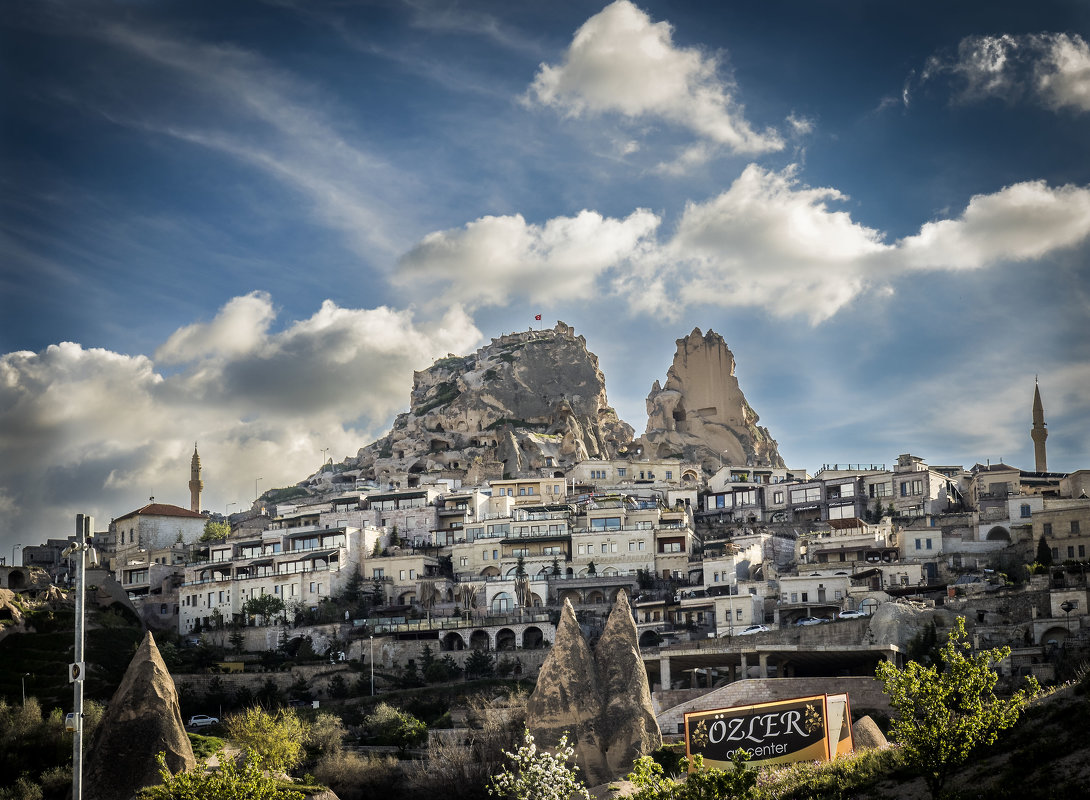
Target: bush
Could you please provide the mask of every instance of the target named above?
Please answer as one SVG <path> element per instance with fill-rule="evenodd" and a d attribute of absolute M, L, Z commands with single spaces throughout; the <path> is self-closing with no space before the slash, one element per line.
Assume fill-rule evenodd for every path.
<path fill-rule="evenodd" d="M 315 778 L 334 791 L 341 800 L 361 800 L 390 793 L 397 788 L 401 781 L 402 775 L 398 760 L 389 756 L 369 757 L 350 752 L 341 751 L 321 756 L 314 770 Z"/>

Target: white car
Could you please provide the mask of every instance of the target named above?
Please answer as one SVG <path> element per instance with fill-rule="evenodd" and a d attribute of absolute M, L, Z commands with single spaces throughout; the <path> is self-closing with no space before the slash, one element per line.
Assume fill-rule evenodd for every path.
<path fill-rule="evenodd" d="M 852 619 L 863 618 L 869 616 L 865 612 L 858 610 L 847 610 L 839 613 L 838 616 L 841 619 Z"/>
<path fill-rule="evenodd" d="M 205 715 L 195 715 L 190 718 L 188 725 L 190 727 L 204 727 L 213 725 L 219 723 L 219 719 Z"/>
<path fill-rule="evenodd" d="M 828 621 L 822 618 L 812 617 L 807 617 L 797 620 L 795 624 L 798 626 L 809 626 L 821 624 Z"/>
<path fill-rule="evenodd" d="M 746 627 L 737 632 L 736 635 L 748 635 L 766 632 L 770 630 L 767 626 L 760 624 L 754 624 Z"/>

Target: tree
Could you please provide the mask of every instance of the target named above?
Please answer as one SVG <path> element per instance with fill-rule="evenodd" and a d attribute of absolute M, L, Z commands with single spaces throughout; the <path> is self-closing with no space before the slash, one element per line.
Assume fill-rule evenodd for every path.
<path fill-rule="evenodd" d="M 164 754 L 160 753 L 158 757 L 163 784 L 144 788 L 137 795 L 138 800 L 303 800 L 304 794 L 282 786 L 274 779 L 263 774 L 254 763 L 248 762 L 239 768 L 231 758 L 222 759 L 218 771 L 206 772 L 205 762 L 199 763 L 193 770 L 172 775 L 166 765 Z"/>
<path fill-rule="evenodd" d="M 229 524 L 225 522 L 217 522 L 210 520 L 205 524 L 203 533 L 198 540 L 202 542 L 211 542 L 222 541 L 228 538 L 231 532 L 231 528 Z"/>
<path fill-rule="evenodd" d="M 523 745 L 514 752 L 503 751 L 511 763 L 489 781 L 488 794 L 511 800 L 568 800 L 572 798 L 591 799 L 587 788 L 577 777 L 578 767 L 568 765 L 575 750 L 568 744 L 566 733 L 561 736 L 554 754 L 544 750 L 539 751 L 529 730 L 525 730 Z"/>
<path fill-rule="evenodd" d="M 558 576 L 561 574 L 561 570 L 558 558 L 554 557 L 551 564 L 551 574 L 554 576 Z"/>
<path fill-rule="evenodd" d="M 999 677 L 991 666 L 1010 656 L 1010 647 L 971 652 L 963 616 L 958 618 L 939 654 L 940 663 L 928 667 L 910 660 L 902 670 L 890 662 L 882 662 L 876 671 L 895 713 L 891 728 L 892 737 L 901 744 L 903 758 L 909 766 L 921 772 L 933 797 L 937 798 L 955 767 L 964 762 L 974 748 L 994 743 L 999 733 L 1015 724 L 1026 704 L 1039 690 L 1036 679 L 1028 678 L 1029 686 L 1007 699 L 998 698 L 993 690 Z"/>
<path fill-rule="evenodd" d="M 224 722 L 230 737 L 236 741 L 245 752 L 247 763 L 253 763 L 259 770 L 286 771 L 299 764 L 303 757 L 308 728 L 292 710 L 281 710 L 272 715 L 259 707 L 253 707 L 227 717 Z"/>
<path fill-rule="evenodd" d="M 1048 567 L 1053 564 L 1052 552 L 1043 534 L 1039 540 L 1037 547 L 1035 561 L 1042 566 Z"/>
<path fill-rule="evenodd" d="M 375 708 L 373 712 L 364 719 L 364 725 L 371 733 L 372 738 L 376 743 L 396 746 L 402 758 L 409 747 L 423 742 L 427 735 L 427 727 L 425 723 L 409 713 L 381 702 Z"/>
<path fill-rule="evenodd" d="M 588 565 L 587 570 L 587 574 L 593 576 L 597 575 L 597 569 L 595 564 L 592 560 Z"/>
<path fill-rule="evenodd" d="M 492 655 L 482 650 L 474 650 L 466 660 L 464 666 L 466 677 L 484 678 L 492 676 L 494 671 L 494 660 Z"/>
<path fill-rule="evenodd" d="M 626 777 L 637 787 L 637 791 L 630 796 L 630 800 L 719 800 L 724 797 L 733 800 L 747 800 L 756 796 L 757 772 L 745 766 L 751 754 L 743 748 L 738 747 L 731 758 L 733 769 L 725 770 L 704 767 L 702 756 L 698 754 L 689 759 L 681 759 L 689 767 L 684 781 L 678 782 L 665 775 L 663 767 L 650 756 L 643 756 L 634 761 L 633 772 Z"/>
<path fill-rule="evenodd" d="M 285 611 L 284 601 L 278 596 L 271 594 L 249 597 L 243 604 L 242 609 L 243 614 L 247 616 L 261 616 L 263 624 L 269 626 L 274 618 Z"/>

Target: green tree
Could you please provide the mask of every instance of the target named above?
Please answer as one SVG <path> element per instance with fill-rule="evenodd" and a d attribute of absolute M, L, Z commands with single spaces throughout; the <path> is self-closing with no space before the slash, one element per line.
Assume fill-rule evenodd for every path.
<path fill-rule="evenodd" d="M 425 723 L 409 713 L 381 702 L 364 720 L 364 725 L 371 733 L 372 738 L 376 743 L 396 746 L 402 758 L 409 748 L 424 741 L 427 735 L 427 727 Z"/>
<path fill-rule="evenodd" d="M 228 538 L 231 532 L 231 528 L 229 524 L 225 522 L 217 522 L 210 520 L 205 524 L 202 535 L 198 538 L 200 542 L 211 542 L 222 541 Z"/>
<path fill-rule="evenodd" d="M 292 710 L 280 710 L 273 715 L 258 706 L 226 717 L 224 723 L 230 738 L 236 741 L 246 754 L 246 762 L 254 764 L 259 770 L 286 771 L 299 764 L 303 757 L 308 728 Z"/>
<path fill-rule="evenodd" d="M 910 660 L 902 670 L 890 662 L 880 663 L 877 672 L 895 714 L 891 727 L 892 738 L 899 742 L 905 764 L 921 772 L 933 797 L 938 798 L 952 772 L 977 746 L 993 744 L 999 733 L 1015 724 L 1026 704 L 1040 689 L 1035 680 L 1029 677 L 1029 686 L 1006 699 L 998 698 L 993 690 L 999 677 L 992 666 L 1010 656 L 1008 647 L 971 652 L 964 617 L 959 617 L 940 653 L 940 663 L 928 667 Z"/>
<path fill-rule="evenodd" d="M 558 557 L 553 557 L 551 565 L 551 574 L 554 576 L 558 576 L 561 574 L 561 570 L 559 562 Z"/>
<path fill-rule="evenodd" d="M 522 746 L 514 752 L 503 751 L 510 762 L 501 772 L 491 778 L 488 788 L 489 794 L 510 800 L 568 800 L 572 798 L 590 800 L 590 795 L 586 787 L 577 777 L 578 768 L 569 764 L 574 751 L 567 741 L 567 733 L 562 735 L 554 753 L 544 750 L 539 751 L 530 732 L 526 729 Z"/>
<path fill-rule="evenodd" d="M 203 762 L 199 763 L 193 770 L 172 775 L 166 766 L 164 754 L 160 753 L 158 757 L 163 784 L 142 789 L 137 795 L 138 800 L 303 800 L 304 794 L 280 785 L 276 780 L 263 774 L 254 763 L 248 762 L 239 768 L 232 759 L 223 759 L 218 770 L 207 773 Z"/>
<path fill-rule="evenodd" d="M 597 575 L 597 569 L 595 564 L 592 560 L 588 565 L 587 570 L 587 574 L 593 576 Z"/>
<path fill-rule="evenodd" d="M 285 613 L 285 602 L 279 597 L 271 594 L 249 597 L 243 604 L 242 613 L 247 616 L 261 616 L 264 625 L 269 626 L 278 615 Z"/>
<path fill-rule="evenodd" d="M 1035 559 L 1036 563 L 1048 567 L 1053 565 L 1052 552 L 1043 534 L 1038 542 Z"/>
<path fill-rule="evenodd" d="M 494 672 L 494 660 L 493 656 L 485 651 L 479 650 L 474 650 L 472 654 L 465 660 L 465 672 L 467 677 L 476 678 L 484 678 L 491 677 Z"/>

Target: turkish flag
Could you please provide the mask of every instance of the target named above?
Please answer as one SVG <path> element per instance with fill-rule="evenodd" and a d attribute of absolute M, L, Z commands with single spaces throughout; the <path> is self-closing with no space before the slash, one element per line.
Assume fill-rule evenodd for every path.
<path fill-rule="evenodd" d="M 539 314 L 538 314 L 536 315 L 535 316 L 535 321 L 540 321 L 542 318 L 543 317 Z"/>

